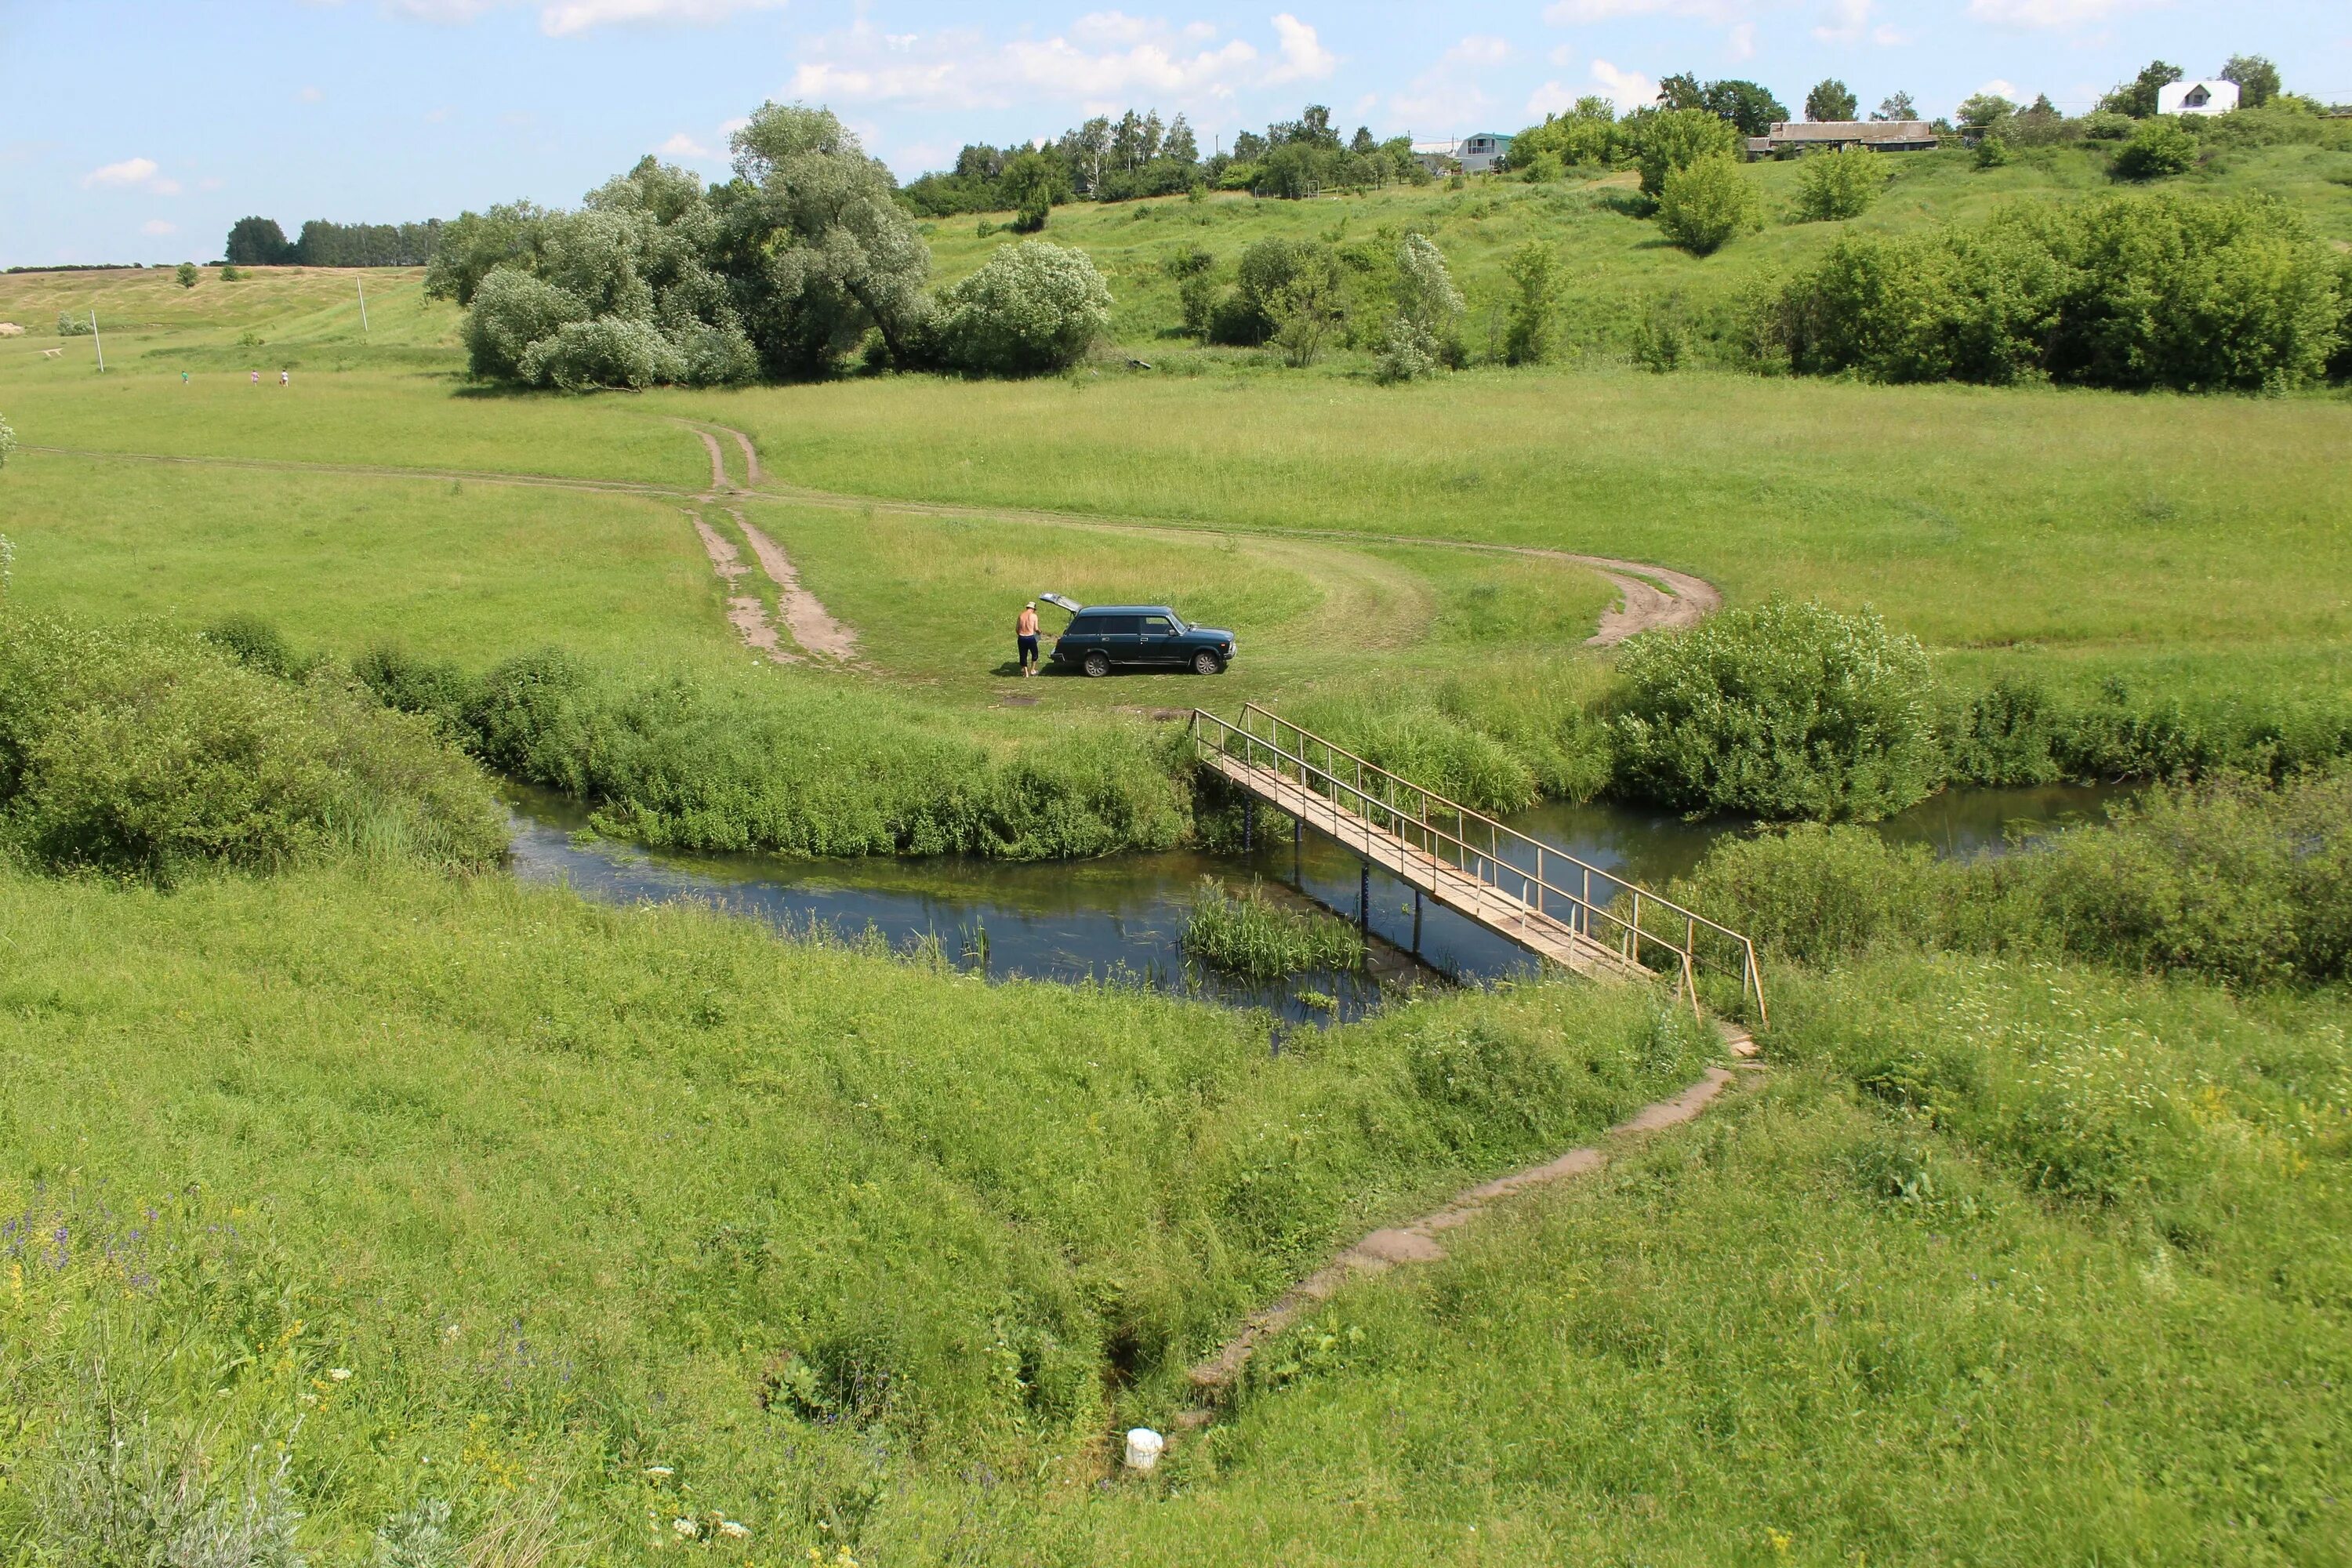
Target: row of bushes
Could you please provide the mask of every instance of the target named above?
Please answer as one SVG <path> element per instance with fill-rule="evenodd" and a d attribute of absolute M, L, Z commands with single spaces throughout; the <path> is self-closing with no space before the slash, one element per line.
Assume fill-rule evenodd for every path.
<path fill-rule="evenodd" d="M 1787 281 L 1763 311 L 1758 328 L 1762 355 L 1801 374 L 1851 374 L 1890 382 L 1955 380 L 2000 384 L 2036 379 L 2126 389 L 2276 391 L 2352 372 L 2352 268 L 2279 203 L 2168 196 L 2111 198 L 2065 209 L 2012 205 L 1979 228 L 1945 227 L 1922 237 L 1847 234 L 1815 265 Z"/>
<path fill-rule="evenodd" d="M 2061 953 L 2129 969 L 2194 973 L 2243 984 L 2291 980 L 2322 984 L 2352 977 L 2352 771 L 2336 765 L 2272 783 L 2238 774 L 2156 790 L 2115 808 L 2110 822 L 2059 829 L 2028 852 L 1959 863 L 1938 860 L 1923 846 L 1895 846 L 1866 828 L 1813 826 L 1719 843 L 1681 889 L 1723 919 L 1787 956 L 1812 963 L 1843 961 L 1885 942 L 1990 952 Z"/>
<path fill-rule="evenodd" d="M 734 682 L 681 675 L 635 680 L 598 674 L 570 655 L 552 649 L 508 660 L 481 676 L 379 648 L 357 661 L 357 676 L 389 706 L 428 716 L 489 765 L 519 779 L 563 791 L 596 806 L 601 828 L 653 844 L 707 850 L 755 850 L 824 856 L 964 853 L 1017 859 L 1069 858 L 1174 846 L 1186 832 L 1189 803 L 1159 743 L 1131 726 L 1112 726 L 1005 759 L 941 732 L 920 712 L 871 689 L 829 683 Z"/>
<path fill-rule="evenodd" d="M 479 770 L 442 744 L 429 725 L 383 709 L 344 676 L 323 668 L 285 678 L 247 667 L 226 648 L 154 626 L 99 627 L 0 612 L 0 848 L 54 869 L 87 868 L 169 880 L 206 863 L 270 868 L 335 854 L 394 855 L 460 870 L 488 867 L 506 851 L 504 816 Z"/>

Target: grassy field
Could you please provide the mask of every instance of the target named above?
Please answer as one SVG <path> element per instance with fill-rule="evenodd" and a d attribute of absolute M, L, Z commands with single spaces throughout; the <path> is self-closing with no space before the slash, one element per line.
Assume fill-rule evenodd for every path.
<path fill-rule="evenodd" d="M 1768 1078 L 1595 1180 L 1516 1199 L 1446 1238 L 1447 1260 L 1351 1284 L 1263 1352 L 1231 1407 L 1149 1479 L 1116 1468 L 1118 1427 L 1176 1425 L 1183 1368 L 1345 1240 L 1575 1143 L 1696 1073 L 1716 1045 L 1650 993 L 1560 984 L 1427 997 L 1321 1035 L 1129 989 L 983 984 L 925 956 L 793 942 L 692 909 L 639 910 L 325 853 L 274 878 L 189 871 L 173 887 L 0 871 L 0 1559 L 70 1560 L 93 1519 L 270 1492 L 310 1562 L 856 1563 L 2352 1562 L 2340 1434 L 2352 1420 L 2352 1009 L 2340 984 L 2228 989 L 2015 950 L 1987 957 L 1891 945 L 1820 970 L 1775 955 Z M 1158 254 L 1196 233 L 1224 256 L 1259 234 L 1437 222 L 1476 300 L 1518 237 L 1556 235 L 1596 327 L 1654 288 L 1730 289 L 1824 242 L 1825 227 L 1779 227 L 1707 264 L 1658 247 L 1614 186 L 1488 186 L 1286 205 L 1223 199 L 1055 214 L 1112 267 L 1122 337 L 1156 363 L 1014 386 L 906 378 L 707 395 L 485 396 L 458 378 L 453 312 L 377 274 L 362 337 L 350 274 L 285 272 L 181 291 L 161 272 L 0 278 L 0 317 L 35 327 L 94 302 L 109 339 L 0 339 L 0 405 L 28 446 L 306 466 L 191 465 L 27 449 L 0 477 L 16 605 L 104 620 L 267 616 L 306 652 L 397 644 L 472 678 L 543 646 L 564 651 L 480 682 L 483 753 L 539 781 L 629 780 L 608 826 L 679 840 L 1088 855 L 1184 830 L 1166 754 L 1125 709 L 1255 698 L 1434 757 L 1461 710 L 1528 742 L 1501 763 L 1560 795 L 1606 782 L 1588 748 L 1611 664 L 1582 647 L 1608 590 L 1562 563 L 1327 532 L 1591 551 L 1696 571 L 1743 604 L 1780 594 L 1877 605 L 1962 684 L 2013 673 L 2196 697 L 2345 699 L 2352 403 L 1802 384 L 1559 366 L 1381 390 L 1349 359 L 1295 374 L 1238 352 L 1162 352 Z M 1013 608 L 1040 589 L 1171 602 L 1240 633 L 1244 659 L 1228 678 L 1015 682 L 1002 671 Z M 860 668 L 753 667 L 684 510 L 732 534 L 729 505 L 777 539 L 864 647 Z M 1942 156 L 1908 163 L 1871 223 L 1900 226 L 2101 183 L 2074 153 L 1981 176 Z M 135 723 L 51 713 L 92 800 L 167 798 Z M 2338 154 L 2273 148 L 2196 175 L 2222 188 L 2273 185 L 2347 238 Z M 684 418 L 750 432 L 776 481 L 836 494 L 694 500 L 709 468 Z M 145 680 L 226 657 L 191 643 L 136 665 Z M 941 272 L 974 265 L 988 244 L 939 226 Z"/>
<path fill-rule="evenodd" d="M 379 868 L 191 883 L 173 895 L 0 877 L 0 1047 L 5 1374 L 26 1420 L 1 1448 L 0 1539 L 54 1542 L 64 1473 L 105 1394 L 151 1413 L 138 1451 L 208 1456 L 215 1490 L 243 1483 L 236 1453 L 280 1454 L 312 1561 L 361 1561 L 372 1531 L 424 1499 L 453 1505 L 452 1544 L 478 1552 L 520 1535 L 593 1562 L 662 1562 L 687 1545 L 748 1562 L 971 1563 L 1755 1562 L 2340 1561 L 2352 1274 L 2344 1171 L 2352 1094 L 2344 1000 L 2116 979 L 2073 967 L 1892 953 L 1832 975 L 1780 977 L 1772 1081 L 1594 1183 L 1520 1201 L 1449 1242 L 1448 1262 L 1349 1287 L 1263 1353 L 1234 1411 L 1148 1480 L 1110 1471 L 1108 1431 L 1173 1415 L 1177 1368 L 1330 1243 L 1487 1172 L 1561 1146 L 1694 1068 L 1692 1049 L 1639 994 L 1552 986 L 1425 1003 L 1269 1058 L 1263 1020 L 1120 992 L 993 986 L 867 952 L 793 946 L 709 915 L 597 910 L 568 895 Z M 1977 1096 L 1950 1110 L 1900 1086 Z"/>

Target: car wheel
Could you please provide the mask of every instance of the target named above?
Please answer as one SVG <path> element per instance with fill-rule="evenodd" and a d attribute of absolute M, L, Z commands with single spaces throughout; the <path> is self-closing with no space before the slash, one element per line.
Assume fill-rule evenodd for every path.
<path fill-rule="evenodd" d="M 1098 650 L 1086 654 L 1082 666 L 1083 673 L 1089 678 L 1103 678 L 1110 672 L 1111 665 L 1107 656 Z"/>
<path fill-rule="evenodd" d="M 1194 655 L 1192 661 L 1192 668 L 1195 674 L 1204 676 L 1219 674 L 1223 668 L 1223 663 L 1215 653 L 1202 649 Z"/>

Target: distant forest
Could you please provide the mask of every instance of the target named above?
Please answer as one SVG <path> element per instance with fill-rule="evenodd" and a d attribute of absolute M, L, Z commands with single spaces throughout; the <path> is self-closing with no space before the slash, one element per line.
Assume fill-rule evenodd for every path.
<path fill-rule="evenodd" d="M 443 225 L 439 219 L 401 224 L 340 224 L 316 219 L 304 223 L 299 237 L 289 243 L 277 221 L 256 216 L 240 219 L 228 232 L 225 259 L 236 266 L 303 266 L 352 268 L 424 266 L 431 261 Z"/>

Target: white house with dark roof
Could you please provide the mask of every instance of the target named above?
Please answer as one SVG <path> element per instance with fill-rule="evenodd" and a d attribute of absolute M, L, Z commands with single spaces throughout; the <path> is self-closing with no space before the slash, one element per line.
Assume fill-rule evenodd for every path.
<path fill-rule="evenodd" d="M 2160 87 L 2158 95 L 2158 112 L 2166 115 L 2180 114 L 2208 116 L 2225 114 L 2235 110 L 2241 103 L 2241 90 L 2238 83 L 2218 79 L 2176 82 Z"/>

